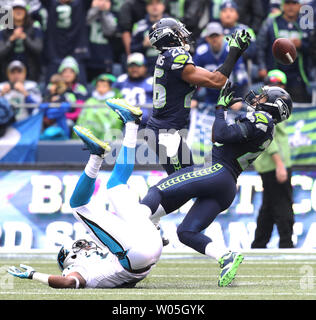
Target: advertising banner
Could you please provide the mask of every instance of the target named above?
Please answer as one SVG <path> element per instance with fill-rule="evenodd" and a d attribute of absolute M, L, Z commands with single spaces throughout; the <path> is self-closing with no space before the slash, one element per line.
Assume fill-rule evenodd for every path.
<path fill-rule="evenodd" d="M 32 249 L 39 249 L 56 252 L 64 242 L 88 236 L 85 229 L 72 215 L 69 200 L 80 175 L 81 171 L 26 171 L 0 171 L 0 251 L 28 251 Z M 221 213 L 205 231 L 214 241 L 222 242 L 227 248 L 245 250 L 250 249 L 256 227 L 256 220 L 261 203 L 262 187 L 260 176 L 256 173 L 251 171 L 242 173 L 238 180 L 238 193 L 231 207 L 225 212 Z M 293 238 L 296 248 L 316 249 L 316 172 L 294 171 L 292 178 L 292 182 L 294 194 L 294 204 L 295 220 Z M 165 252 L 191 252 L 192 250 L 180 243 L 177 236 L 176 229 L 193 203 L 193 199 L 175 212 L 161 219 L 161 229 L 164 236 L 170 240 L 170 244 L 164 248 Z M 166 174 L 160 171 L 135 171 L 128 181 L 131 188 L 142 198 L 146 195 L 149 186 L 156 184 Z M 106 184 L 110 175 L 110 171 L 102 171 L 97 179 L 95 191 L 91 200 L 97 203 L 98 208 L 112 211 L 107 196 Z M 275 228 L 267 248 L 278 248 L 278 234 Z"/>

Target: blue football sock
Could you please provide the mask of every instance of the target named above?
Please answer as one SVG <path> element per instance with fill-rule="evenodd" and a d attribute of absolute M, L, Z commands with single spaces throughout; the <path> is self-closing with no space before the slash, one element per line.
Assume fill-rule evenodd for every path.
<path fill-rule="evenodd" d="M 70 204 L 71 208 L 78 207 L 88 204 L 95 188 L 95 184 L 96 178 L 89 178 L 85 172 L 83 172 L 78 181 L 74 191 L 70 200 Z"/>

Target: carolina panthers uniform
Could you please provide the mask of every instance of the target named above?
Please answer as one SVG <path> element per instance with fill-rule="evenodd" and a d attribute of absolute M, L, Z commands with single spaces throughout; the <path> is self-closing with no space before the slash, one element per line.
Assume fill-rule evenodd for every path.
<path fill-rule="evenodd" d="M 159 130 L 163 129 L 168 130 L 179 130 L 188 128 L 190 111 L 191 99 L 197 87 L 184 81 L 181 77 L 183 69 L 187 64 L 194 64 L 193 60 L 190 53 L 179 47 L 164 51 L 158 56 L 155 68 L 153 90 L 153 113 L 147 124 L 147 128 L 153 130 L 156 136 L 156 141 L 148 141 L 149 146 L 155 151 L 160 159 L 164 158 L 163 154 L 158 154 L 158 151 L 163 152 L 164 149 L 158 146 L 158 138 Z M 169 157 L 166 162 L 161 164 L 169 174 L 179 169 L 193 164 L 191 152 L 183 141 L 181 141 L 178 152 L 178 156 L 176 164 L 172 164 Z M 182 154 L 187 154 L 189 159 L 185 164 L 182 160 Z"/>
<path fill-rule="evenodd" d="M 215 142 L 212 152 L 212 162 L 200 166 L 194 165 L 174 173 L 162 180 L 155 186 L 151 188 L 142 203 L 149 206 L 154 213 L 160 203 L 167 213 L 174 211 L 193 198 L 197 198 L 195 202 L 178 228 L 178 235 L 181 242 L 190 246 L 199 252 L 204 253 L 205 247 L 211 240 L 200 232 L 210 225 L 217 215 L 228 208 L 231 204 L 236 194 L 236 181 L 241 172 L 247 168 L 267 147 L 273 139 L 274 122 L 271 116 L 266 112 L 258 111 L 237 117 L 234 124 L 229 126 L 226 122 L 223 108 L 218 108 L 215 113 L 215 121 L 213 127 L 213 138 Z"/>
<path fill-rule="evenodd" d="M 86 255 L 82 255 L 75 263 L 64 269 L 62 276 L 66 276 L 71 273 L 78 272 L 83 277 L 86 282 L 85 288 L 107 288 L 128 287 L 132 287 L 136 285 L 136 283 L 140 281 L 148 275 L 151 269 L 151 268 L 141 273 L 132 273 L 123 268 L 118 258 L 106 249 L 102 250 L 88 251 Z"/>

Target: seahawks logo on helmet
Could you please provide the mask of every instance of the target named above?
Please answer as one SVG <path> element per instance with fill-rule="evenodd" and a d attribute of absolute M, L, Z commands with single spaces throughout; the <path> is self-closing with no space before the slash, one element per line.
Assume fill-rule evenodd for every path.
<path fill-rule="evenodd" d="M 181 47 L 186 48 L 190 44 L 191 40 L 190 41 L 191 34 L 182 23 L 173 18 L 163 18 L 153 25 L 149 34 L 149 38 L 152 46 L 160 51 L 164 51 L 174 47 Z"/>
<path fill-rule="evenodd" d="M 244 100 L 249 106 L 257 111 L 264 111 L 269 113 L 272 117 L 275 123 L 278 123 L 288 119 L 290 117 L 292 110 L 292 100 L 290 96 L 287 91 L 282 88 L 278 87 L 270 86 L 264 86 L 261 93 L 257 93 L 251 90 L 246 96 Z"/>
<path fill-rule="evenodd" d="M 275 100 L 275 103 L 278 107 L 281 119 L 281 121 L 287 120 L 288 119 L 290 115 L 288 106 L 287 105 L 282 99 L 283 98 L 279 98 Z"/>

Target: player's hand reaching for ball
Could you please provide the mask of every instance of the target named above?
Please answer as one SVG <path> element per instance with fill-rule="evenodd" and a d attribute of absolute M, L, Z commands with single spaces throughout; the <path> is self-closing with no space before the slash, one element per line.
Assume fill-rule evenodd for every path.
<path fill-rule="evenodd" d="M 232 48 L 236 48 L 240 50 L 242 54 L 248 47 L 249 47 L 251 39 L 251 36 L 249 32 L 244 29 L 243 30 L 239 30 L 234 32 L 231 36 L 226 38 L 228 42 L 229 47 Z"/>
<path fill-rule="evenodd" d="M 221 106 L 226 110 L 233 105 L 237 103 L 242 101 L 242 98 L 235 98 L 234 96 L 235 92 L 233 91 L 232 86 L 230 81 L 227 81 L 224 87 L 221 89 L 219 97 L 217 104 L 217 106 Z"/>

